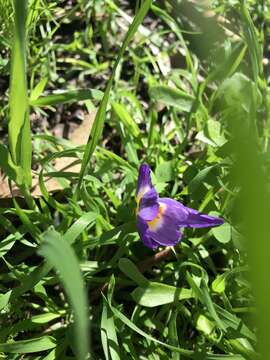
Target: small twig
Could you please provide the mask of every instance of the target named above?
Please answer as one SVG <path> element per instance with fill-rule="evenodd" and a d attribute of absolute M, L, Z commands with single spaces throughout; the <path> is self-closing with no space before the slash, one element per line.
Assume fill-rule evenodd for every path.
<path fill-rule="evenodd" d="M 171 247 L 166 247 L 165 249 L 142 261 L 137 264 L 139 271 L 143 273 L 149 269 L 153 266 L 161 262 L 162 261 L 167 259 L 171 257 L 172 253 Z M 91 302 L 93 302 L 97 300 L 101 295 L 103 293 L 107 290 L 109 283 L 107 282 L 101 286 L 93 291 L 91 298 Z"/>

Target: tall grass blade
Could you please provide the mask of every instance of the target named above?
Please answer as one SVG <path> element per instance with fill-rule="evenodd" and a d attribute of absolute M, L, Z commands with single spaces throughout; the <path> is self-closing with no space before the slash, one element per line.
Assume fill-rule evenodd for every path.
<path fill-rule="evenodd" d="M 80 172 L 78 188 L 80 188 L 87 166 L 95 149 L 99 139 L 102 133 L 109 96 L 112 85 L 117 67 L 129 43 L 136 32 L 140 24 L 141 24 L 151 5 L 152 0 L 145 0 L 140 9 L 136 15 L 126 35 L 112 70 L 112 73 L 108 83 L 102 100 L 95 118 L 91 133 L 88 140 L 85 151 Z"/>
<path fill-rule="evenodd" d="M 26 68 L 26 29 L 27 7 L 27 0 L 14 0 L 14 35 L 11 62 L 10 96 L 10 104 L 9 135 L 9 143 L 11 155 L 13 160 L 16 165 L 22 168 L 24 177 L 25 184 L 29 186 L 31 185 L 31 171 L 32 149 L 30 128 L 29 111 L 27 91 Z"/>
<path fill-rule="evenodd" d="M 235 134 L 238 142 L 237 153 L 238 151 L 237 174 L 239 183 L 242 188 L 242 195 L 239 201 L 240 210 L 244 220 L 244 228 L 246 237 L 248 241 L 248 252 L 251 271 L 251 277 L 257 308 L 257 322 L 259 329 L 259 348 L 262 355 L 262 359 L 266 359 L 270 357 L 269 344 L 270 312 L 270 287 L 269 283 L 270 269 L 269 255 L 270 251 L 269 234 L 270 197 L 269 184 L 269 171 L 264 164 L 262 154 L 258 149 L 257 140 L 254 132 L 250 132 L 245 142 L 241 141 L 241 132 Z M 253 117 L 255 112 L 253 111 Z"/>

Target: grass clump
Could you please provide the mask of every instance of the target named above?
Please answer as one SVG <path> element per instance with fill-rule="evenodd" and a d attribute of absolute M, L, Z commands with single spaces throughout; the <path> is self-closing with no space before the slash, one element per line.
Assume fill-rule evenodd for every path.
<path fill-rule="evenodd" d="M 2 1 L 0 5 L 3 26 L 0 33 L 0 64 L 1 130 L 0 159 L 2 195 L 0 201 L 1 309 L 0 350 L 2 358 L 15 359 L 139 359 L 250 359 L 267 358 L 267 328 L 269 323 L 267 242 L 268 186 L 269 97 L 267 40 L 270 34 L 267 19 L 268 5 L 250 1 L 191 2 L 187 1 L 146 1 L 127 2 L 104 0 L 96 2 L 80 1 L 49 2 L 45 1 Z M 224 225 L 211 229 L 185 229 L 182 241 L 173 248 L 159 248 L 154 252 L 144 246 L 137 234 L 135 193 L 139 166 L 144 161 L 151 166 L 153 183 L 161 196 L 173 198 L 192 208 L 225 219 Z"/>

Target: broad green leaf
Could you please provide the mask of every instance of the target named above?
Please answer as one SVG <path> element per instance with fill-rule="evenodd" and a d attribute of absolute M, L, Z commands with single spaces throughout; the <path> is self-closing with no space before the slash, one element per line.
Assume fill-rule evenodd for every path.
<path fill-rule="evenodd" d="M 185 112 L 189 112 L 195 99 L 194 98 L 194 97 L 188 94 L 181 90 L 177 89 L 164 85 L 156 85 L 158 86 L 153 86 L 149 89 L 149 93 L 150 97 L 153 101 L 162 103 L 168 106 L 170 106 L 174 107 L 178 110 Z"/>
<path fill-rule="evenodd" d="M 32 150 L 29 114 L 28 98 L 27 93 L 26 66 L 26 28 L 27 6 L 27 0 L 14 0 L 14 34 L 12 51 L 11 64 L 10 97 L 9 103 L 10 117 L 8 125 L 9 135 L 9 145 L 13 162 L 22 169 L 24 177 L 24 182 L 26 186 L 30 186 L 32 181 L 31 172 Z"/>
<path fill-rule="evenodd" d="M 30 105 L 42 107 L 43 106 L 52 106 L 71 102 L 75 102 L 83 100 L 101 100 L 103 95 L 103 92 L 99 90 L 91 89 L 78 89 L 76 90 L 70 90 L 54 93 L 49 95 L 45 95 L 37 98 L 30 101 Z"/>
<path fill-rule="evenodd" d="M 218 227 L 213 228 L 212 231 L 213 234 L 218 241 L 222 243 L 227 243 L 231 240 L 232 234 L 231 225 L 227 223 L 224 223 L 224 224 Z"/>
<path fill-rule="evenodd" d="M 137 287 L 131 294 L 134 301 L 143 306 L 150 307 L 154 307 L 170 303 L 179 300 L 179 301 L 194 298 L 194 294 L 191 289 L 182 288 L 178 288 L 165 284 L 154 282 L 148 282 L 147 286 L 141 287 Z"/>
<path fill-rule="evenodd" d="M 39 254 L 46 258 L 49 264 L 54 267 L 59 274 L 60 278 L 72 307 L 74 315 L 75 327 L 75 340 L 78 359 L 84 360 L 88 352 L 88 340 L 89 336 L 88 331 L 88 320 L 86 295 L 78 261 L 74 252 L 70 245 L 60 235 L 60 234 L 53 230 L 49 230 L 44 234 L 44 238 L 41 246 L 39 250 Z"/>
<path fill-rule="evenodd" d="M 56 344 L 56 342 L 54 338 L 49 336 L 44 336 L 42 337 L 17 341 L 8 343 L 4 343 L 0 344 L 0 352 L 9 353 L 16 353 L 21 354 L 28 353 L 32 353 L 44 351 L 54 348 L 55 348 Z"/>

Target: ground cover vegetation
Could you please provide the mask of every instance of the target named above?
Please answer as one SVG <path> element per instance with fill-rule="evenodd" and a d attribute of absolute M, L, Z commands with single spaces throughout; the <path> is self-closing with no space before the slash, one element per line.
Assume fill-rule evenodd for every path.
<path fill-rule="evenodd" d="M 172 360 L 201 359 L 216 360 L 267 359 L 270 318 L 268 219 L 269 213 L 269 65 L 270 5 L 267 1 L 237 0 L 196 1 L 178 0 L 68 0 L 64 1 L 26 0 L 0 0 L 0 139 L 1 190 L 0 199 L 0 320 L 0 359 L 129 359 Z M 136 192 L 139 165 L 149 163 L 153 183 L 160 196 L 174 199 L 191 208 L 224 220 L 224 225 L 212 228 L 184 228 L 182 241 L 174 247 L 147 248 L 140 239 L 136 226 Z"/>

